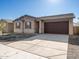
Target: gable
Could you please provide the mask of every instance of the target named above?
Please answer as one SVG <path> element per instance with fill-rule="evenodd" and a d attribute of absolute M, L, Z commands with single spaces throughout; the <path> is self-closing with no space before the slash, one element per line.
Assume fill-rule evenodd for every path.
<path fill-rule="evenodd" d="M 14 20 L 15 21 L 20 21 L 31 20 L 36 20 L 36 17 L 31 16 L 27 15 L 23 15 L 25 16 L 22 16 Z"/>

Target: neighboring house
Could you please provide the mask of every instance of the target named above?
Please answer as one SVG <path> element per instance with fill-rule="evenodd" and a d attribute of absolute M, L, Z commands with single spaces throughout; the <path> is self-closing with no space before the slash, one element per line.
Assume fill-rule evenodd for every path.
<path fill-rule="evenodd" d="M 8 33 L 14 32 L 14 26 L 13 21 L 4 19 L 2 20 L 5 22 L 5 26 L 3 30 L 3 32 Z"/>
<path fill-rule="evenodd" d="M 27 15 L 22 16 L 14 20 L 14 32 L 17 33 L 45 33 L 58 34 L 68 34 L 72 35 L 73 33 L 73 18 L 75 17 L 73 13 L 67 13 L 69 14 L 64 14 L 52 16 L 36 17 L 35 17 Z"/>

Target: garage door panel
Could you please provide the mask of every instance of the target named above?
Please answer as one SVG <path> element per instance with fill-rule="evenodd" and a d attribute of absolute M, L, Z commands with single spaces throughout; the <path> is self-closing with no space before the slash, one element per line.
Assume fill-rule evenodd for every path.
<path fill-rule="evenodd" d="M 58 34 L 68 34 L 68 21 L 64 21 L 62 22 L 46 22 L 44 25 L 44 29 L 45 33 L 49 33 Z"/>

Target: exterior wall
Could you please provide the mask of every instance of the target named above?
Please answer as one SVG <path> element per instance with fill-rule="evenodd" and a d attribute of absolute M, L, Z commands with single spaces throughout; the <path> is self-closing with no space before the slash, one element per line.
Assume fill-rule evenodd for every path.
<path fill-rule="evenodd" d="M 54 22 L 65 21 L 70 21 L 67 19 L 51 19 L 49 20 L 39 21 L 39 33 L 44 33 L 44 22 Z"/>
<path fill-rule="evenodd" d="M 3 32 L 8 32 L 8 23 L 6 21 L 6 26 L 4 28 Z"/>
<path fill-rule="evenodd" d="M 73 29 L 75 35 L 76 33 L 77 35 L 77 27 L 75 25 Z"/>
<path fill-rule="evenodd" d="M 74 35 L 79 35 L 79 26 L 74 26 L 73 32 L 74 30 Z"/>
<path fill-rule="evenodd" d="M 65 21 L 69 21 L 69 34 L 72 35 L 73 35 L 73 20 L 71 19 L 53 19 L 55 20 L 50 19 L 52 20 L 39 21 L 39 33 L 44 33 L 44 22 L 54 22 Z M 24 30 L 23 29 L 23 24 L 20 20 L 21 24 L 21 25 L 20 29 L 17 29 L 16 26 L 16 22 L 14 22 L 14 32 L 18 33 L 22 33 L 24 31 L 25 34 L 26 33 L 35 33 L 36 31 L 35 25 L 36 27 L 35 22 L 36 21 L 29 20 L 25 20 L 25 22 L 27 21 L 31 21 L 31 29 L 25 29 L 25 23 L 24 24 Z"/>
<path fill-rule="evenodd" d="M 13 32 L 14 26 L 14 24 L 12 23 L 8 23 L 7 29 L 8 27 L 8 32 Z"/>
<path fill-rule="evenodd" d="M 21 23 L 21 27 L 19 28 L 20 29 L 16 28 L 16 24 L 17 22 L 18 21 L 14 22 L 14 32 L 17 33 L 22 33 L 22 23 L 23 22 L 19 21 Z"/>
<path fill-rule="evenodd" d="M 10 23 L 6 22 L 6 25 L 3 32 L 9 32 L 7 33 L 13 32 L 14 28 L 14 27 L 13 23 Z"/>
<path fill-rule="evenodd" d="M 40 26 L 39 29 L 39 33 L 44 33 L 44 22 L 54 22 L 65 21 L 69 21 L 69 35 L 73 35 L 73 19 L 56 19 L 52 20 L 53 19 L 49 20 L 46 20 L 43 22 L 40 21 L 39 26 Z"/>
<path fill-rule="evenodd" d="M 35 21 L 26 20 L 26 21 L 30 21 L 31 23 L 31 29 L 25 29 L 25 22 L 24 25 L 24 33 L 35 33 Z"/>
<path fill-rule="evenodd" d="M 35 21 L 35 25 L 34 23 L 35 29 L 35 33 L 39 33 L 39 21 Z"/>
<path fill-rule="evenodd" d="M 61 19 L 50 19 L 43 21 L 46 22 L 56 22 L 65 21 L 69 21 L 69 19 L 65 19 L 67 18 L 63 19 L 65 18 Z"/>
<path fill-rule="evenodd" d="M 27 20 L 26 19 L 24 23 L 21 22 L 23 21 L 18 21 L 22 24 L 21 25 L 20 29 L 16 28 L 16 22 L 14 22 L 14 32 L 17 33 L 35 33 L 35 21 Z M 26 29 L 25 26 L 25 22 L 28 22 L 26 21 L 31 21 L 31 29 Z"/>
<path fill-rule="evenodd" d="M 43 21 L 39 21 L 39 33 L 44 33 L 44 22 Z"/>
<path fill-rule="evenodd" d="M 73 35 L 73 19 L 69 19 L 69 35 Z"/>

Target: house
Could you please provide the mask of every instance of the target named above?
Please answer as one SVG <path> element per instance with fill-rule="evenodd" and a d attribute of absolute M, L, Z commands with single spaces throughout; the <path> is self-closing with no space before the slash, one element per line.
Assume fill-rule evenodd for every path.
<path fill-rule="evenodd" d="M 13 31 L 14 27 L 13 21 L 12 21 L 8 19 L 1 19 L 0 22 L 0 28 L 3 27 L 3 31 L 4 33 L 8 33 L 15 32 Z M 3 23 L 4 23 L 4 24 L 3 25 Z"/>
<path fill-rule="evenodd" d="M 72 35 L 73 33 L 73 18 L 75 17 L 73 13 L 67 13 L 69 14 L 65 14 L 50 16 L 36 17 L 31 16 L 27 15 L 22 16 L 14 20 L 14 32 L 17 33 L 44 33 L 57 34 L 68 34 Z"/>

